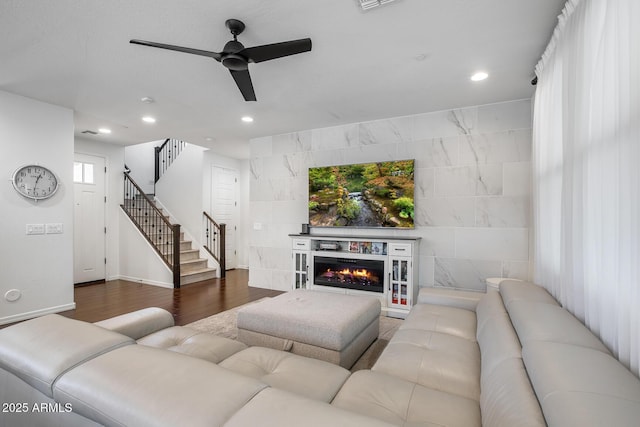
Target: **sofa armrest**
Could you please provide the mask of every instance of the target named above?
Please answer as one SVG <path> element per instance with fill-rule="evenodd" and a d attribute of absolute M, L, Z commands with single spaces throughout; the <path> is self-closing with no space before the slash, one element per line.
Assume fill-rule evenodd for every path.
<path fill-rule="evenodd" d="M 174 326 L 174 320 L 172 314 L 163 309 L 154 307 L 144 309 L 135 311 L 94 323 L 96 325 L 106 329 L 120 333 L 136 340 L 160 330 Z"/>
<path fill-rule="evenodd" d="M 418 297 L 418 304 L 427 304 L 442 305 L 460 308 L 472 311 L 474 312 L 479 301 L 485 294 L 481 292 L 467 291 L 451 289 L 427 287 L 420 289 Z"/>

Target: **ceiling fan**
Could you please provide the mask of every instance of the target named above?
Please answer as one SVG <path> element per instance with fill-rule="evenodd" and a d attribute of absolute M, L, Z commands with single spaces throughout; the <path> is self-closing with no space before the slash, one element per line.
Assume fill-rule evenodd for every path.
<path fill-rule="evenodd" d="M 237 40 L 237 36 L 244 31 L 245 25 L 242 21 L 235 19 L 229 19 L 224 23 L 233 36 L 233 40 L 226 43 L 222 52 L 214 52 L 141 40 L 133 39 L 129 43 L 171 50 L 213 58 L 229 69 L 232 76 L 246 101 L 256 101 L 255 94 L 248 68 L 249 62 L 256 63 L 310 51 L 311 47 L 311 39 L 307 38 L 246 48 Z"/>

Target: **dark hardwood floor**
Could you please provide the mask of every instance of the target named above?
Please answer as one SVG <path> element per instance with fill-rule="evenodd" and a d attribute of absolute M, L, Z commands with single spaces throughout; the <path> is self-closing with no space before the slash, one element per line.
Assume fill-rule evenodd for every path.
<path fill-rule="evenodd" d="M 276 296 L 283 292 L 248 287 L 248 270 L 228 270 L 225 279 L 214 279 L 185 286 L 179 289 L 169 289 L 122 280 L 116 280 L 86 286 L 76 287 L 74 291 L 74 299 L 76 303 L 76 309 L 59 313 L 68 317 L 89 322 L 93 322 L 148 307 L 158 307 L 166 309 L 173 314 L 176 325 L 184 325 L 195 321 L 264 297 Z"/>

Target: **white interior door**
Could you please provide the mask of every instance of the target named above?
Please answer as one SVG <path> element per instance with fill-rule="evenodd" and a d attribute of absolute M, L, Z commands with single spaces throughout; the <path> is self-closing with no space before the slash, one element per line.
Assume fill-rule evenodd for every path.
<path fill-rule="evenodd" d="M 236 250 L 237 212 L 238 186 L 237 178 L 239 173 L 236 170 L 213 166 L 212 173 L 212 199 L 211 213 L 214 220 L 220 224 L 222 223 L 226 224 L 226 269 L 231 269 L 236 268 L 237 264 Z"/>
<path fill-rule="evenodd" d="M 105 162 L 104 158 L 76 153 L 74 159 L 74 283 L 81 283 L 106 279 L 105 240 Z"/>

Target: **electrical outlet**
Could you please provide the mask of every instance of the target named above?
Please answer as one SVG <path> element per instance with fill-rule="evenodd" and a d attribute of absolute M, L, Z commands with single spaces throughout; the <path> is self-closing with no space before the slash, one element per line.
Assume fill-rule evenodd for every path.
<path fill-rule="evenodd" d="M 26 224 L 26 234 L 29 235 L 37 235 L 44 234 L 45 232 L 45 228 L 44 224 Z"/>

